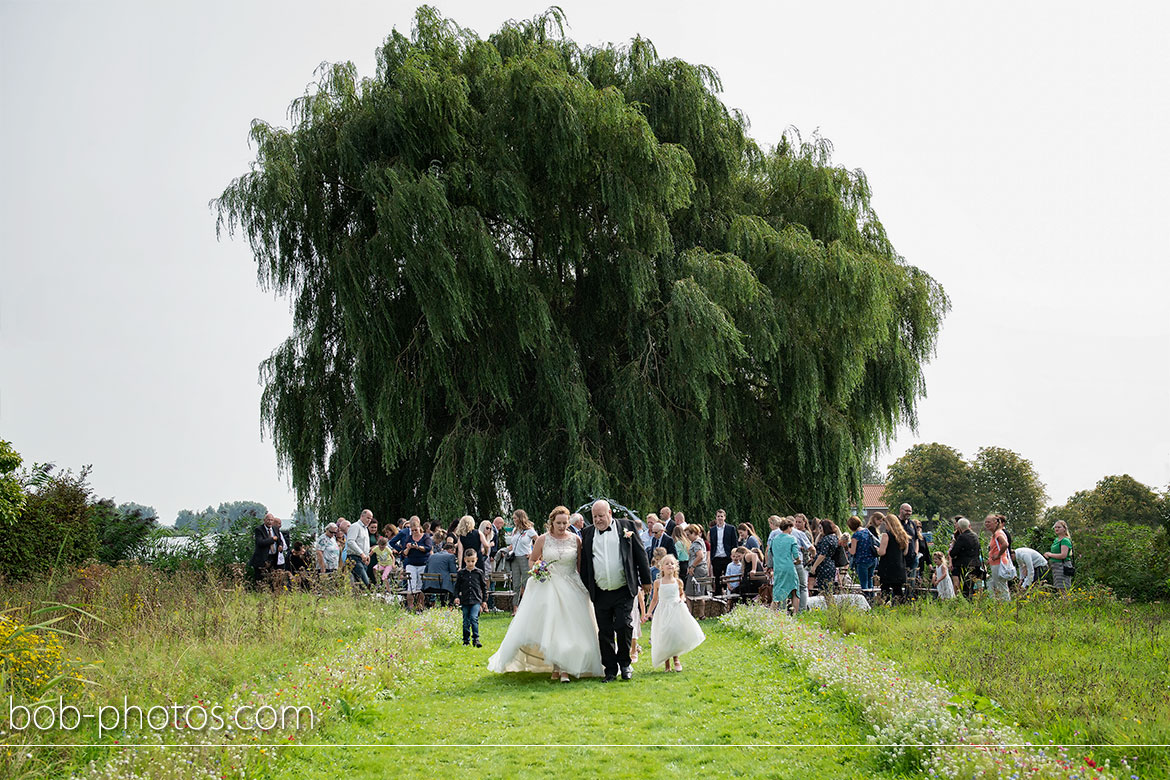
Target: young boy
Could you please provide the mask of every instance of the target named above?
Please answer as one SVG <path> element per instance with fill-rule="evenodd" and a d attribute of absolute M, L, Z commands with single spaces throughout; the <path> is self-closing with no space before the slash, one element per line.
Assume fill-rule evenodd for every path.
<path fill-rule="evenodd" d="M 475 648 L 482 647 L 479 638 L 479 617 L 481 610 L 486 609 L 487 584 L 486 575 L 477 566 L 478 555 L 474 549 L 469 549 L 464 552 L 462 569 L 457 573 L 455 606 L 461 607 L 463 615 L 463 644 L 468 646 L 470 637 Z"/>

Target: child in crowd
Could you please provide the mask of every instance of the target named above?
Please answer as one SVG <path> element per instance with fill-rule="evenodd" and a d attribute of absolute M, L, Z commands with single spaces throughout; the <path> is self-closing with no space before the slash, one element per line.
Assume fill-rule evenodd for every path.
<path fill-rule="evenodd" d="M 634 599 L 631 618 L 632 622 L 631 642 L 630 655 L 631 663 L 636 663 L 640 653 L 641 648 L 639 642 L 642 633 L 641 626 L 648 618 L 647 610 L 643 590 L 639 589 L 637 594 Z"/>
<path fill-rule="evenodd" d="M 377 539 L 377 545 L 370 552 L 371 559 L 376 578 L 379 574 L 385 590 L 389 589 L 388 580 L 394 567 L 394 557 L 393 550 L 388 547 L 388 540 L 387 536 L 379 535 Z"/>
<path fill-rule="evenodd" d="M 688 609 L 679 574 L 678 560 L 668 554 L 662 562 L 662 575 L 653 585 L 653 596 L 649 611 L 653 616 L 651 628 L 651 641 L 652 663 L 656 666 L 662 662 L 666 671 L 682 672 L 682 666 L 678 656 L 697 647 L 706 639 L 697 621 Z"/>
<path fill-rule="evenodd" d="M 743 570 L 743 548 L 735 548 L 731 553 L 731 561 L 728 565 L 725 571 L 725 580 L 724 591 L 733 591 L 738 588 Z"/>
<path fill-rule="evenodd" d="M 933 552 L 934 572 L 932 576 L 931 582 L 937 589 L 939 598 L 944 599 L 951 599 L 955 598 L 955 592 L 946 558 L 942 552 Z"/>
<path fill-rule="evenodd" d="M 468 549 L 464 551 L 463 561 L 464 567 L 457 572 L 455 606 L 461 607 L 463 615 L 463 644 L 468 646 L 469 642 L 477 648 L 482 647 L 479 638 L 479 616 L 482 610 L 486 609 L 487 579 L 485 573 L 477 567 L 478 555 L 474 549 Z"/>
<path fill-rule="evenodd" d="M 654 581 L 660 576 L 660 563 L 664 557 L 669 553 L 665 547 L 659 547 L 654 550 L 653 559 L 651 562 L 651 580 Z"/>

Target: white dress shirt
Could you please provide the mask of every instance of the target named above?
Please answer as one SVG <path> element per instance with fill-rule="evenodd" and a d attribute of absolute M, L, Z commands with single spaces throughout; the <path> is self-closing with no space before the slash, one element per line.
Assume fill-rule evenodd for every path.
<path fill-rule="evenodd" d="M 533 547 L 533 540 L 536 535 L 535 531 L 528 529 L 513 536 L 512 540 L 513 554 L 517 557 L 527 558 L 531 554 Z"/>
<path fill-rule="evenodd" d="M 626 579 L 620 558 L 619 535 L 623 532 L 616 522 L 612 522 L 606 532 L 595 530 L 592 554 L 595 580 L 599 589 L 608 591 L 618 589 L 626 585 Z"/>
<path fill-rule="evenodd" d="M 724 550 L 724 534 L 723 530 L 726 526 L 726 523 L 721 525 L 717 523 L 715 527 L 716 531 L 715 535 L 716 541 L 712 551 L 712 557 L 721 558 L 730 557 L 730 551 Z"/>
<path fill-rule="evenodd" d="M 1014 555 L 1022 575 L 1021 582 L 1021 587 L 1028 587 L 1036 578 L 1036 570 L 1041 567 L 1047 568 L 1049 562 L 1041 554 L 1030 548 L 1017 548 Z"/>

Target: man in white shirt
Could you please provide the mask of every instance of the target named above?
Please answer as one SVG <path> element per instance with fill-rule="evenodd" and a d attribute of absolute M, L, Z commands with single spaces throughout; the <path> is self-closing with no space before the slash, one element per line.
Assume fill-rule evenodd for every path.
<path fill-rule="evenodd" d="M 651 586 L 650 571 L 644 547 L 631 522 L 624 520 L 613 520 L 611 507 L 607 501 L 599 500 L 592 505 L 593 526 L 584 530 L 579 560 L 581 578 L 590 594 L 598 629 L 599 648 L 605 673 L 604 682 L 612 682 L 620 675 L 624 681 L 632 678 L 630 652 L 631 646 L 633 601 L 639 585 L 648 592 Z"/>
<path fill-rule="evenodd" d="M 362 583 L 367 586 L 371 585 L 368 570 L 370 546 L 368 527 L 373 518 L 372 510 L 364 509 L 361 514 L 359 522 L 351 525 L 346 533 L 346 548 L 348 552 L 347 559 L 353 561 L 354 565 L 352 572 L 354 580 Z"/>
<path fill-rule="evenodd" d="M 1033 549 L 1024 547 L 1016 549 L 1014 553 L 1021 578 L 1021 587 L 1026 589 L 1040 578 L 1048 567 L 1048 562 L 1045 557 Z"/>
<path fill-rule="evenodd" d="M 721 595 L 723 590 L 722 580 L 731 561 L 732 551 L 736 548 L 738 536 L 735 529 L 730 525 L 726 523 L 726 513 L 724 509 L 718 509 L 715 514 L 715 523 L 711 528 L 709 536 L 712 575 L 714 579 L 714 592 L 716 596 Z"/>

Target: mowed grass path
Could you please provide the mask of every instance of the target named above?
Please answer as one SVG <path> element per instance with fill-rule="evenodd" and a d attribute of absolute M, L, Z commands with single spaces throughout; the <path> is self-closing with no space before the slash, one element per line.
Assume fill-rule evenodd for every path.
<path fill-rule="evenodd" d="M 381 776 L 387 772 L 406 777 L 534 777 L 679 778 L 698 772 L 714 776 L 871 778 L 893 776 L 877 767 L 873 748 L 834 745 L 865 743 L 868 732 L 857 711 L 841 696 L 821 694 L 799 670 L 774 653 L 763 651 L 753 641 L 707 620 L 703 624 L 708 641 L 683 658 L 684 670 L 680 675 L 651 669 L 647 630 L 633 681 L 604 684 L 594 679 L 555 684 L 543 675 L 493 675 L 485 665 L 501 641 L 511 618 L 492 615 L 482 620 L 483 648 L 433 647 L 419 664 L 411 683 L 396 691 L 395 698 L 366 704 L 347 722 L 333 723 L 312 735 L 315 743 L 363 745 L 356 748 L 284 748 L 277 771 L 281 777 L 322 778 Z"/>

